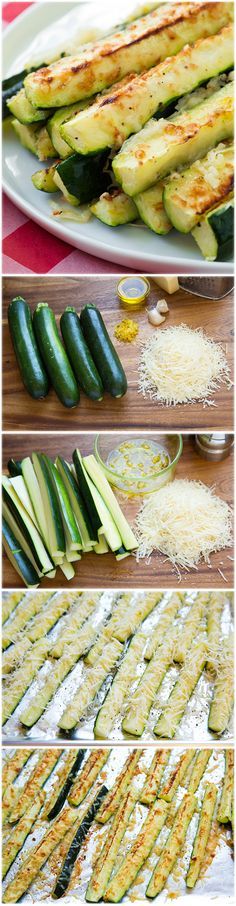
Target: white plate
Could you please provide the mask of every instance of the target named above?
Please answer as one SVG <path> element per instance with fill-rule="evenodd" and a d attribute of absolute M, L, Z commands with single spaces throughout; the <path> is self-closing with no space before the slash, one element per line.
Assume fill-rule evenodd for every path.
<path fill-rule="evenodd" d="M 131 224 L 113 229 L 93 218 L 86 224 L 79 224 L 72 222 L 60 222 L 51 215 L 51 199 L 57 200 L 59 195 L 49 196 L 33 188 L 30 176 L 41 166 L 31 154 L 21 147 L 12 130 L 7 130 L 3 145 L 3 186 L 9 198 L 27 215 L 47 230 L 73 246 L 96 256 L 130 268 L 156 273 L 168 271 L 179 273 L 233 274 L 233 262 L 215 263 L 206 262 L 201 256 L 191 236 L 182 236 L 174 230 L 165 237 L 158 236 L 143 226 L 135 226 Z M 65 2 L 43 3 L 37 2 L 13 22 L 4 33 L 4 56 L 7 61 L 4 76 L 22 69 L 22 54 L 28 54 L 29 46 L 41 29 L 52 25 L 73 8 L 73 4 Z M 81 13 L 84 17 L 84 3 L 81 2 Z"/>

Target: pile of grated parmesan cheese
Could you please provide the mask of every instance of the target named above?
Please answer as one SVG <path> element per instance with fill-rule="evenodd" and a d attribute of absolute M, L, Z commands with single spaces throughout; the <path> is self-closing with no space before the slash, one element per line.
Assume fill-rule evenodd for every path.
<path fill-rule="evenodd" d="M 149 557 L 154 551 L 158 551 L 167 557 L 174 566 L 187 569 L 196 568 L 202 559 L 209 564 L 210 554 L 230 546 L 232 540 L 231 529 L 231 509 L 226 502 L 214 494 L 212 490 L 202 483 L 194 480 L 178 479 L 148 497 L 143 504 L 137 516 L 137 525 L 139 545 L 137 553 L 137 560 L 144 557 Z"/>
<path fill-rule="evenodd" d="M 227 384 L 228 388 L 232 386 L 229 377 L 229 367 L 222 347 L 203 333 L 202 329 L 193 330 L 184 324 L 156 331 L 144 345 L 141 354 L 139 365 L 139 390 L 161 404 L 171 405 L 184 404 L 201 400 L 204 405 L 215 405 L 210 398 L 219 387 L 220 383 Z"/>

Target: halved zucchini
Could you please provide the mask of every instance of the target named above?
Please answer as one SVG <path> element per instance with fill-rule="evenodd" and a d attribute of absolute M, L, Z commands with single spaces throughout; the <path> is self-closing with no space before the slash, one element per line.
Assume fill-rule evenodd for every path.
<path fill-rule="evenodd" d="M 159 181 L 152 187 L 136 195 L 134 199 L 140 217 L 149 228 L 158 234 L 163 235 L 167 234 L 172 229 L 172 225 L 167 215 L 163 202 L 164 181 Z"/>
<path fill-rule="evenodd" d="M 186 166 L 197 158 L 203 157 L 207 151 L 221 141 L 232 138 L 234 121 L 233 112 L 234 87 L 232 82 L 229 83 L 192 109 L 165 119 L 157 120 L 151 119 L 141 131 L 126 141 L 118 154 L 113 160 L 112 164 L 115 177 L 127 194 L 134 196 L 146 189 L 181 166 Z"/>
<path fill-rule="evenodd" d="M 217 260 L 222 261 L 226 260 L 233 255 L 234 245 L 234 198 L 229 198 L 222 204 L 218 205 L 206 214 L 199 222 L 192 231 L 192 235 L 200 249 L 202 254 L 206 260 L 211 261 Z"/>
<path fill-rule="evenodd" d="M 188 233 L 194 228 L 203 214 L 217 204 L 222 203 L 232 190 L 234 181 L 234 151 L 233 144 L 220 143 L 215 149 L 211 149 L 205 157 L 195 162 L 188 168 L 178 175 L 172 177 L 164 188 L 163 200 L 166 213 L 174 227 L 181 232 Z"/>
<path fill-rule="evenodd" d="M 97 201 L 90 206 L 91 212 L 101 221 L 110 226 L 118 226 L 136 220 L 138 217 L 138 213 L 136 205 L 133 200 L 123 193 L 121 189 L 114 188 L 109 192 L 104 192 Z"/>

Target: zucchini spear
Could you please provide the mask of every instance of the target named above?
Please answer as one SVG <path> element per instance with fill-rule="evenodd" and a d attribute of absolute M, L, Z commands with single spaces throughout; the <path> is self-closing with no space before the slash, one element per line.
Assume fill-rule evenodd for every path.
<path fill-rule="evenodd" d="M 107 641 L 113 637 L 116 637 L 116 632 L 126 614 L 128 608 L 130 612 L 131 593 L 124 593 L 119 598 L 115 605 L 115 606 L 107 623 L 102 629 L 97 638 L 94 645 L 91 648 L 85 660 L 86 665 L 93 666 L 101 655 Z"/>
<path fill-rule="evenodd" d="M 42 819 L 47 818 L 57 802 L 61 791 L 64 787 L 67 777 L 74 763 L 75 757 L 75 753 L 74 749 L 70 749 L 66 755 L 66 749 L 63 754 L 66 756 L 57 769 L 56 773 L 53 779 L 54 781 L 53 785 L 46 799 L 45 806 L 42 815 Z"/>
<path fill-rule="evenodd" d="M 31 643 L 28 639 L 23 637 L 23 639 L 19 639 L 15 644 L 9 647 L 6 652 L 4 652 L 2 659 L 2 665 L 3 677 L 12 672 L 22 660 L 27 652 L 31 647 Z"/>
<path fill-rule="evenodd" d="M 17 706 L 20 702 L 35 676 L 36 676 L 40 668 L 44 663 L 47 657 L 50 646 L 49 639 L 44 639 L 35 643 L 24 659 L 22 665 L 15 671 L 12 679 L 9 683 L 4 694 L 2 712 L 2 723 L 4 724 L 15 710 Z"/>
<path fill-rule="evenodd" d="M 163 641 L 166 632 L 171 625 L 175 617 L 183 602 L 183 594 L 174 592 L 165 606 L 161 614 L 157 625 L 152 632 L 144 656 L 146 660 L 150 660 L 158 647 Z"/>
<path fill-rule="evenodd" d="M 33 618 L 27 631 L 27 637 L 31 642 L 35 642 L 48 633 L 58 621 L 70 608 L 75 599 L 76 593 L 74 592 L 62 592 L 57 595 L 49 599 L 42 611 Z"/>
<path fill-rule="evenodd" d="M 187 876 L 186 881 L 187 888 L 193 888 L 195 885 L 198 878 L 203 861 L 206 847 L 210 832 L 214 813 L 217 794 L 217 787 L 213 784 L 207 784 L 205 790 L 200 817 L 191 857 L 190 865 Z"/>
<path fill-rule="evenodd" d="M 194 812 L 197 807 L 197 801 L 194 796 L 186 794 L 178 809 L 173 826 L 163 850 L 149 882 L 146 892 L 146 897 L 155 898 L 163 889 L 168 877 L 172 870 L 185 839 L 188 827 Z"/>
<path fill-rule="evenodd" d="M 21 591 L 19 592 L 13 592 L 9 594 L 3 599 L 2 604 L 2 625 L 7 621 L 11 614 L 16 608 L 22 599 L 25 594 Z"/>
<path fill-rule="evenodd" d="M 200 623 L 206 614 L 207 610 L 207 603 L 210 595 L 202 593 L 197 595 L 187 615 L 183 624 L 180 628 L 175 647 L 174 654 L 174 660 L 179 663 L 184 663 L 190 647 L 199 629 Z"/>
<path fill-rule="evenodd" d="M 104 824 L 109 820 L 116 810 L 119 805 L 120 801 L 126 792 L 134 775 L 136 767 L 138 763 L 141 754 L 140 750 L 134 750 L 127 759 L 121 772 L 118 776 L 111 790 L 107 794 L 105 800 L 100 808 L 96 818 L 97 822 Z"/>
<path fill-rule="evenodd" d="M 132 696 L 131 702 L 129 705 L 122 723 L 122 729 L 127 733 L 133 736 L 141 736 L 145 729 L 151 707 L 155 699 L 156 694 L 172 661 L 173 655 L 173 644 L 174 646 L 173 636 L 170 634 L 169 638 L 159 647 L 147 666 Z"/>
<path fill-rule="evenodd" d="M 64 804 L 72 785 L 78 771 L 83 761 L 85 754 L 85 750 L 83 749 L 78 751 L 74 758 L 73 764 L 71 766 L 69 772 L 61 789 L 55 802 L 52 806 L 47 816 L 49 820 L 53 820 L 57 816 L 61 809 Z"/>
<path fill-rule="evenodd" d="M 29 759 L 33 753 L 33 749 L 17 749 L 12 758 L 11 756 L 4 764 L 2 770 L 2 794 L 7 789 L 9 785 L 13 783 L 14 781 L 19 775 L 22 769 Z"/>
<path fill-rule="evenodd" d="M 224 639 L 224 648 L 219 658 L 217 671 L 212 702 L 209 715 L 208 726 L 210 730 L 218 734 L 222 734 L 227 727 L 232 709 L 234 697 L 234 642 L 233 633 L 226 639 Z"/>
<path fill-rule="evenodd" d="M 40 613 L 43 606 L 51 596 L 49 591 L 43 592 L 39 591 L 36 593 L 31 591 L 27 596 L 24 596 L 22 601 L 17 608 L 16 613 L 13 617 L 7 624 L 2 633 L 2 646 L 4 650 L 13 642 L 17 639 L 18 635 L 22 629 L 27 630 L 27 625 L 31 618 L 38 613 Z"/>
<path fill-rule="evenodd" d="M 104 896 L 104 900 L 110 902 L 117 902 L 121 900 L 127 890 L 131 885 L 142 866 L 148 857 L 150 852 L 154 845 L 155 841 L 161 830 L 167 816 L 168 807 L 165 803 L 158 800 L 150 809 L 146 818 L 137 837 L 132 844 L 127 855 L 123 860 L 119 869 L 112 879 L 105 892 Z"/>
<path fill-rule="evenodd" d="M 205 769 L 212 754 L 212 749 L 205 749 L 207 750 L 202 750 L 197 753 L 196 758 L 194 762 L 193 767 L 190 778 L 187 788 L 188 792 L 195 793 L 200 783 L 202 777 L 204 773 Z"/>
<path fill-rule="evenodd" d="M 225 771 L 222 794 L 217 814 L 217 820 L 221 823 L 226 823 L 230 821 L 232 824 L 234 795 L 234 754 L 233 750 L 225 750 Z"/>
<path fill-rule="evenodd" d="M 146 640 L 145 635 L 140 632 L 131 641 L 127 651 L 114 678 L 111 686 L 97 715 L 94 727 L 94 734 L 96 739 L 108 739 L 112 730 L 116 717 L 121 711 L 123 703 L 134 680 L 138 663 L 141 659 Z"/>
<path fill-rule="evenodd" d="M 25 813 L 35 796 L 44 785 L 50 776 L 56 765 L 62 753 L 62 749 L 54 749 L 44 750 L 40 755 L 37 763 L 22 791 L 17 801 L 16 805 L 13 809 L 10 815 L 9 822 L 14 823 L 18 821 Z"/>
<path fill-rule="evenodd" d="M 80 593 L 76 593 L 76 599 L 75 606 L 65 618 L 63 622 L 63 626 L 58 635 L 51 651 L 51 656 L 55 658 L 59 658 L 62 656 L 65 646 L 73 642 L 75 635 L 82 626 L 87 618 L 88 618 L 95 609 L 98 602 L 99 596 L 95 594 L 91 596 L 83 595 L 81 599 Z M 78 597 L 79 599 L 77 604 Z"/>
<path fill-rule="evenodd" d="M 158 736 L 172 738 L 175 734 L 176 729 L 185 711 L 186 707 L 204 668 L 207 656 L 207 644 L 205 636 L 203 632 L 198 638 L 197 642 L 191 646 L 190 650 L 180 674 L 180 676 L 173 689 L 163 713 L 154 728 L 154 733 Z"/>
<path fill-rule="evenodd" d="M 84 800 L 101 770 L 105 764 L 111 751 L 108 749 L 94 749 L 89 756 L 78 778 L 74 782 L 69 794 L 68 799 L 69 804 L 77 807 Z"/>
<path fill-rule="evenodd" d="M 33 826 L 38 815 L 41 810 L 45 797 L 45 791 L 41 790 L 35 797 L 32 804 L 31 804 L 26 812 L 19 821 L 17 826 L 12 833 L 3 847 L 2 858 L 2 878 L 4 878 L 22 847 Z"/>
<path fill-rule="evenodd" d="M 170 751 L 166 750 L 161 750 L 156 752 L 152 760 L 143 789 L 142 790 L 139 799 L 141 803 L 148 806 L 153 804 L 158 795 L 158 792 L 161 779 L 170 756 Z"/>
<path fill-rule="evenodd" d="M 65 892 L 69 883 L 72 871 L 74 865 L 83 842 L 87 835 L 91 825 L 96 815 L 98 809 L 107 792 L 107 788 L 104 784 L 100 789 L 95 798 L 88 808 L 76 833 L 65 860 L 62 866 L 59 877 L 56 883 L 53 894 L 55 898 L 60 898 Z"/>
<path fill-rule="evenodd" d="M 207 664 L 207 669 L 213 672 L 217 669 L 217 664 L 219 649 L 221 630 L 221 619 L 222 613 L 226 599 L 225 593 L 215 592 L 210 595 L 208 606 L 207 625 L 209 654 Z"/>
<path fill-rule="evenodd" d="M 194 757 L 194 750 L 188 750 L 183 754 L 182 754 L 179 760 L 175 765 L 170 775 L 165 783 L 161 788 L 158 794 L 159 797 L 167 802 L 171 802 L 174 796 L 179 785 L 181 785 L 187 769 Z"/>
<path fill-rule="evenodd" d="M 134 807 L 137 797 L 133 792 L 127 792 L 123 799 L 122 798 L 109 829 L 102 849 L 96 861 L 90 881 L 87 888 L 85 897 L 87 902 L 98 902 L 103 896 L 113 868 L 114 866 L 121 841 L 125 833 L 129 819 Z"/>
<path fill-rule="evenodd" d="M 59 728 L 67 731 L 73 729 L 79 722 L 90 703 L 98 692 L 107 676 L 115 666 L 122 652 L 122 646 L 115 639 L 108 643 L 103 654 L 99 659 L 97 664 L 88 672 L 87 676 L 73 697 L 71 702 L 64 711 L 59 721 Z"/>

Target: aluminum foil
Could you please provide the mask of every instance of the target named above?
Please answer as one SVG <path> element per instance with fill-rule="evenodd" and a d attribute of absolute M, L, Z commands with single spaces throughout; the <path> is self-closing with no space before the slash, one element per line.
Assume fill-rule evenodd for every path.
<path fill-rule="evenodd" d="M 3 738 L 10 743 L 29 741 L 39 743 L 46 740 L 48 744 L 67 738 L 85 742 L 94 741 L 93 728 L 96 716 L 112 681 L 112 674 L 108 677 L 78 726 L 69 737 L 59 731 L 58 722 L 62 714 L 84 677 L 87 669 L 80 660 L 59 688 L 38 722 L 27 732 L 19 722 L 20 715 L 42 685 L 51 670 L 51 661 L 47 659 L 14 713 L 3 728 Z M 198 683 L 176 732 L 175 739 L 192 743 L 213 741 L 215 737 L 208 729 L 209 708 L 213 692 L 213 683 L 209 675 L 204 671 Z M 178 676 L 179 667 L 171 667 L 164 679 L 150 712 L 149 719 L 140 742 L 157 740 L 152 730 Z M 101 627 L 103 621 L 109 614 L 118 592 L 103 591 L 97 607 L 91 619 L 97 629 Z M 142 627 L 150 636 L 167 601 L 173 591 L 164 593 L 163 599 L 156 609 L 143 621 Z M 122 721 L 127 705 L 127 700 L 122 712 L 116 720 L 110 737 L 110 741 L 129 742 L 129 738 L 122 730 Z M 232 617 L 231 602 L 227 598 L 222 615 L 222 636 L 227 635 L 233 624 Z M 130 699 L 147 663 L 143 661 L 138 666 L 132 687 L 129 694 Z M 55 641 L 65 621 L 62 617 L 50 633 L 50 638 Z M 233 739 L 233 717 L 221 739 Z M 188 609 L 184 603 L 175 622 L 183 619 Z M 132 595 L 132 603 L 144 593 L 135 591 Z M 193 600 L 195 594 L 191 590 L 186 592 L 189 601 Z"/>
<path fill-rule="evenodd" d="M 221 903 L 233 903 L 233 872 L 231 831 L 228 826 L 221 826 L 217 844 L 214 848 L 215 856 L 209 862 L 207 870 L 203 872 L 191 895 L 196 903 L 196 898 L 219 899 Z M 107 825 L 99 826 L 94 822 L 87 839 L 83 845 L 74 868 L 67 895 L 61 899 L 66 906 L 72 903 L 84 903 L 87 884 L 91 876 L 93 864 L 107 835 Z M 190 895 L 186 888 L 185 880 L 199 815 L 195 812 L 188 830 L 185 844 L 165 888 L 158 898 L 158 903 L 163 904 L 169 898 L 178 897 L 180 905 L 182 899 L 184 904 Z M 32 904 L 42 901 L 53 905 L 52 893 L 58 873 L 59 856 L 56 849 L 53 855 L 41 870 L 39 875 L 21 901 Z M 145 867 L 141 871 L 123 901 L 128 903 L 139 902 L 149 902 L 144 895 L 152 871 L 157 861 L 160 850 L 168 835 L 168 829 L 164 826 Z M 221 792 L 220 783 L 224 774 L 224 756 L 223 749 L 213 750 L 196 795 L 200 806 L 202 801 L 205 782 L 215 783 L 218 789 L 217 808 Z M 108 761 L 98 779 L 111 788 L 132 748 L 125 746 L 111 747 Z M 131 820 L 122 842 L 116 862 L 116 868 L 137 834 L 147 814 L 147 807 L 137 803 Z M 22 861 L 43 835 L 47 822 L 40 823 L 40 817 L 9 872 L 3 888 L 12 880 Z M 139 772 L 131 782 L 132 787 L 141 790 L 154 753 L 158 747 L 150 746 L 142 750 Z M 172 747 L 169 762 L 163 775 L 164 781 L 183 752 L 184 748 Z M 186 790 L 181 786 L 170 806 L 172 815 L 180 803 Z M 30 770 L 38 758 L 35 753 L 30 762 L 23 771 L 16 784 L 22 785 L 22 777 L 28 777 Z M 57 767 L 45 785 L 45 789 L 50 792 L 57 771 Z M 83 802 L 77 811 L 83 813 L 84 807 Z M 185 781 L 187 787 L 189 769 Z M 92 750 L 87 750 L 87 758 Z"/>

